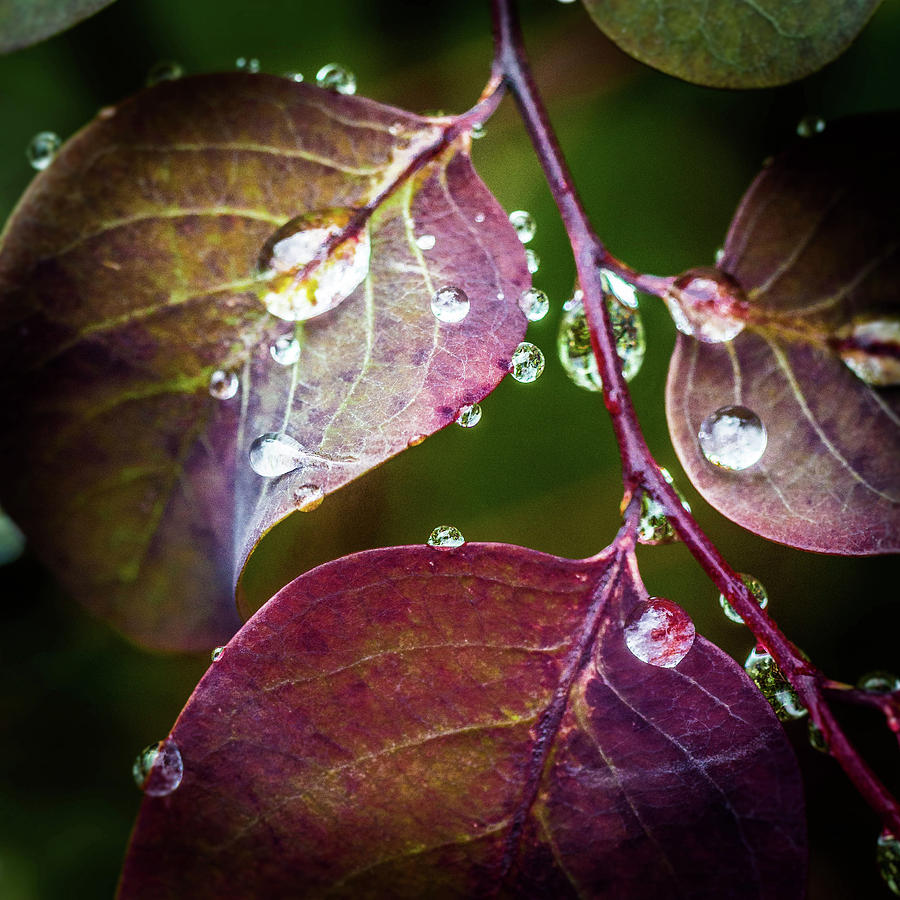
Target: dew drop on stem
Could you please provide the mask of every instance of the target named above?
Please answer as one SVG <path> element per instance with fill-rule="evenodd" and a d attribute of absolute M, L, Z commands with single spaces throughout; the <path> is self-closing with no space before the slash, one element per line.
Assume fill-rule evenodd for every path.
<path fill-rule="evenodd" d="M 744 664 L 745 671 L 772 707 L 777 717 L 782 721 L 789 721 L 801 718 L 807 714 L 807 710 L 802 705 L 796 692 L 785 678 L 772 656 L 761 647 L 756 647 L 749 654 Z"/>
<path fill-rule="evenodd" d="M 760 418 L 751 410 L 742 406 L 726 406 L 716 410 L 705 418 L 701 424 L 698 434 L 700 449 L 707 460 L 721 468 L 734 471 L 744 470 L 757 463 L 763 456 L 767 443 L 767 432 Z"/>
<path fill-rule="evenodd" d="M 758 579 L 751 575 L 741 573 L 740 577 L 761 610 L 768 606 L 768 595 L 766 589 Z M 722 611 L 729 620 L 737 624 L 744 624 L 744 620 L 733 608 L 724 594 L 719 593 L 719 601 Z"/>
<path fill-rule="evenodd" d="M 537 346 L 529 342 L 521 342 L 515 349 L 510 362 L 509 371 L 513 379 L 521 383 L 531 383 L 537 380 L 543 372 L 545 367 L 545 361 L 543 353 Z"/>
<path fill-rule="evenodd" d="M 41 131 L 33 137 L 26 148 L 26 157 L 31 167 L 38 171 L 42 171 L 49 167 L 55 158 L 61 145 L 61 140 L 56 133 L 49 131 Z"/>
<path fill-rule="evenodd" d="M 352 95 L 356 93 L 357 86 L 355 74 L 338 63 L 329 63 L 322 66 L 316 74 L 316 84 L 321 88 L 346 95 Z"/>
<path fill-rule="evenodd" d="M 442 525 L 434 528 L 427 540 L 428 546 L 441 549 L 455 548 L 460 546 L 466 542 L 460 530 L 454 526 L 450 525 Z"/>
<path fill-rule="evenodd" d="M 176 790 L 181 783 L 183 775 L 183 762 L 179 748 L 174 740 L 167 739 L 148 746 L 138 754 L 132 767 L 132 773 L 136 784 L 146 795 L 154 797 L 166 796 Z"/>
<path fill-rule="evenodd" d="M 858 679 L 857 684 L 857 688 L 868 693 L 879 694 L 887 694 L 900 691 L 900 679 L 895 674 L 885 671 L 874 671 L 865 674 Z"/>
<path fill-rule="evenodd" d="M 715 268 L 698 268 L 686 272 L 677 278 L 663 296 L 673 321 L 679 331 L 700 341 L 708 343 L 720 343 L 733 340 L 744 328 L 748 305 L 744 291 L 733 277 Z"/>
<path fill-rule="evenodd" d="M 258 436 L 251 444 L 249 450 L 249 461 L 252 469 L 261 476 L 271 478 L 281 476 L 299 467 L 303 456 L 303 451 L 301 446 L 295 439 L 283 432 L 270 432 Z"/>
<path fill-rule="evenodd" d="M 878 837 L 876 848 L 876 860 L 879 872 L 888 889 L 896 895 L 900 896 L 900 841 L 889 831 L 885 829 Z"/>
<path fill-rule="evenodd" d="M 470 303 L 468 296 L 461 288 L 454 286 L 444 286 L 435 292 L 431 300 L 431 310 L 436 319 L 446 324 L 456 324 L 462 321 L 469 313 Z"/>
<path fill-rule="evenodd" d="M 679 540 L 679 536 L 666 515 L 664 506 L 646 491 L 642 494 L 641 503 L 641 513 L 638 528 L 638 542 L 644 545 L 652 546 L 672 543 Z M 683 507 L 690 513 L 691 509 L 688 502 L 674 483 L 674 479 L 665 467 L 660 467 L 660 472 L 663 478 L 672 486 L 680 500 Z"/>
<path fill-rule="evenodd" d="M 667 668 L 675 667 L 682 661 L 692 647 L 695 637 L 695 627 L 687 613 L 672 601 L 661 597 L 651 597 L 636 604 L 627 617 L 624 624 L 624 638 L 627 647 L 636 658 L 651 665 Z"/>

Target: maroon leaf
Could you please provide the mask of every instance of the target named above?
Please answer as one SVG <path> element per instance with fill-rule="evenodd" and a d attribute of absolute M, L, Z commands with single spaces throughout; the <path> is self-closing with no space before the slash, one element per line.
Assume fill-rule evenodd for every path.
<path fill-rule="evenodd" d="M 289 584 L 243 627 L 200 683 L 171 733 L 183 756 L 182 785 L 167 797 L 144 799 L 121 880 L 121 898 L 256 896 L 420 897 L 424 896 L 609 897 L 703 897 L 796 897 L 802 895 L 805 861 L 803 803 L 796 761 L 770 708 L 737 664 L 703 639 L 687 640 L 683 620 L 674 631 L 684 657 L 674 668 L 643 663 L 626 647 L 625 628 L 647 599 L 632 556 L 613 547 L 592 561 L 574 562 L 507 545 L 477 544 L 453 550 L 411 547 L 364 552 L 317 568 Z M 665 612 L 687 619 L 672 603 Z"/>
<path fill-rule="evenodd" d="M 165 82 L 102 114 L 64 148 L 55 162 L 35 179 L 9 223 L 0 250 L 0 379 L 4 392 L 0 448 L 2 503 L 72 592 L 135 639 L 156 647 L 207 649 L 235 632 L 234 576 L 261 535 L 283 516 L 333 490 L 455 419 L 459 407 L 480 400 L 499 382 L 527 324 L 515 301 L 530 282 L 523 249 L 500 207 L 474 173 L 463 142 L 450 145 L 376 208 L 362 233 L 371 250 L 363 280 L 336 308 L 296 325 L 268 314 L 259 296 L 268 284 L 256 274 L 261 252 L 278 229 L 297 216 L 343 223 L 402 176 L 414 157 L 443 140 L 441 124 L 393 108 L 269 76 L 234 73 Z M 300 446 L 295 468 L 281 478 L 260 477 L 249 465 L 248 452 L 257 436 L 284 431 Z M 472 304 L 464 321 L 444 324 L 431 313 L 431 297 L 442 286 L 461 286 Z M 300 361 L 281 366 L 269 352 L 278 337 L 302 343 Z M 328 261 L 307 282 L 323 285 Z M 331 253 L 338 261 L 360 234 Z"/>
<path fill-rule="evenodd" d="M 38 42 L 72 26 L 108 5 L 113 0 L 0 0 L 0 53 L 6 53 Z"/>
<path fill-rule="evenodd" d="M 741 525 L 768 538 L 805 549 L 848 554 L 886 553 L 900 549 L 900 320 L 897 285 L 900 280 L 900 231 L 896 212 L 900 198 L 900 155 L 893 137 L 899 117 L 893 114 L 830 123 L 824 133 L 793 145 L 760 174 L 741 203 L 727 237 L 720 268 L 738 280 L 746 294 L 745 327 L 732 342 L 710 344 L 679 335 L 669 371 L 667 409 L 671 435 L 681 461 L 695 486 L 714 507 Z M 751 409 L 767 429 L 767 447 L 758 463 L 737 472 L 712 464 L 701 452 L 698 435 L 705 418 L 718 408 L 735 405 Z"/>

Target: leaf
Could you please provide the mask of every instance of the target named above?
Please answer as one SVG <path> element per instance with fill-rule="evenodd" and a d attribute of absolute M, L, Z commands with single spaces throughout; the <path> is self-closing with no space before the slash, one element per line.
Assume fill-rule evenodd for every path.
<path fill-rule="evenodd" d="M 7 53 L 38 42 L 54 35 L 74 25 L 110 4 L 113 0 L 0 0 L 0 53 Z"/>
<path fill-rule="evenodd" d="M 170 734 L 181 750 L 185 770 L 181 786 L 166 798 L 144 798 L 124 868 L 119 898 L 251 896 L 280 897 L 649 897 L 797 897 L 803 893 L 805 854 L 803 802 L 796 760 L 770 708 L 737 664 L 699 636 L 676 668 L 641 663 L 625 645 L 624 625 L 630 609 L 646 597 L 633 557 L 612 547 L 595 559 L 579 563 L 504 544 L 468 544 L 457 550 L 409 547 L 367 551 L 319 567 L 286 586 L 249 621 L 203 678 Z"/>
<path fill-rule="evenodd" d="M 464 146 L 455 143 L 407 181 L 374 212 L 367 226 L 371 249 L 368 277 L 338 308 L 299 325 L 300 362 L 284 367 L 273 360 L 269 347 L 295 325 L 269 315 L 257 295 L 254 272 L 263 244 L 286 221 L 314 210 L 362 207 L 402 174 L 414 156 L 443 138 L 438 123 L 389 107 L 268 76 L 235 73 L 165 82 L 104 113 L 64 147 L 54 164 L 34 180 L 8 225 L 0 257 L 0 382 L 4 391 L 0 445 L 2 503 L 71 592 L 137 641 L 160 648 L 207 649 L 228 639 L 239 625 L 234 608 L 235 574 L 263 532 L 309 498 L 310 483 L 326 494 L 450 422 L 461 406 L 481 399 L 501 380 L 527 323 L 515 300 L 530 283 L 523 249 L 503 211 L 474 173 Z M 304 448 L 296 470 L 280 478 L 261 478 L 248 464 L 248 450 L 256 436 L 283 430 Z M 446 284 L 462 286 L 471 300 L 470 314 L 459 324 L 438 323 L 429 306 L 434 290 Z M 207 388 L 216 369 L 239 374 L 242 389 L 230 400 L 213 400 Z M 433 250 L 419 250 L 416 236 L 435 235 Z"/>
<path fill-rule="evenodd" d="M 670 365 L 667 393 L 669 427 L 678 455 L 693 484 L 714 507 L 741 525 L 768 538 L 800 548 L 846 554 L 887 553 L 900 547 L 900 389 L 868 385 L 843 362 L 850 331 L 868 323 L 887 331 L 885 344 L 869 347 L 869 357 L 887 370 L 897 360 L 897 339 L 890 340 L 889 323 L 900 318 L 897 285 L 900 280 L 900 235 L 896 211 L 900 198 L 900 161 L 894 135 L 896 113 L 831 123 L 822 135 L 796 143 L 762 172 L 742 200 L 728 234 L 720 268 L 736 278 L 746 292 L 748 321 L 744 329 L 731 343 L 707 344 L 680 335 Z M 697 435 L 705 416 L 732 403 L 753 409 L 767 428 L 768 444 L 759 464 L 733 473 L 710 464 L 700 451 Z"/>
<path fill-rule="evenodd" d="M 582 0 L 598 27 L 624 51 L 642 62 L 668 74 L 703 85 L 731 88 L 752 88 L 767 87 L 798 80 L 824 67 L 848 47 L 878 7 L 880 0 L 813 0 L 801 4 L 788 0 L 764 0 L 760 2 L 724 0 L 692 0 L 663 4 L 655 0 Z"/>

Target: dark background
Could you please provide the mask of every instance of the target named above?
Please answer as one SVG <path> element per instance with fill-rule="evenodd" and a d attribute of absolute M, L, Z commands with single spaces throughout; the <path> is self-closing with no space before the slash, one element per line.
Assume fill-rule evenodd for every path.
<path fill-rule="evenodd" d="M 558 216 L 509 100 L 474 147 L 476 167 L 507 209 L 530 209 L 540 226 L 532 246 L 543 260 L 534 282 L 551 296 L 553 312 L 528 332 L 549 358 L 545 375 L 533 386 L 507 381 L 484 403 L 484 419 L 470 432 L 452 426 L 329 499 L 313 516 L 296 516 L 274 532 L 252 561 L 247 588 L 260 601 L 310 565 L 365 547 L 422 542 L 435 524 L 454 523 L 469 540 L 501 540 L 573 557 L 597 553 L 617 530 L 620 489 L 617 451 L 601 400 L 570 385 L 555 358 L 559 308 L 572 289 L 573 266 Z M 668 275 L 712 261 L 740 196 L 764 159 L 791 139 L 803 115 L 835 116 L 896 106 L 900 79 L 900 7 L 887 2 L 853 48 L 836 63 L 801 84 L 769 91 L 723 92 L 684 84 L 629 61 L 602 37 L 581 6 L 534 0 L 521 5 L 537 76 L 593 223 L 613 252 L 641 270 Z M 145 653 L 73 604 L 29 553 L 0 570 L 0 899 L 111 897 L 140 796 L 130 777 L 131 760 L 142 746 L 165 735 L 210 660 Z M 302 71 L 309 81 L 322 64 L 337 60 L 356 72 L 360 94 L 417 111 L 460 111 L 475 102 L 488 73 L 491 49 L 487 1 L 411 4 L 397 0 L 255 0 L 123 0 L 58 38 L 0 60 L 0 212 L 4 220 L 32 176 L 23 152 L 33 133 L 50 129 L 67 138 L 104 107 L 140 89 L 151 65 L 162 59 L 178 60 L 189 74 L 233 68 L 238 56 L 258 57 L 264 72 Z M 701 522 L 735 568 L 758 576 L 770 591 L 771 611 L 788 634 L 833 678 L 852 681 L 867 670 L 900 668 L 897 647 L 899 565 L 894 558 L 851 560 L 800 553 L 768 543 L 735 527 L 702 502 L 682 475 L 666 433 L 662 390 L 675 331 L 659 302 L 647 297 L 642 307 L 650 348 L 632 392 L 652 448 L 675 476 Z M 807 781 L 811 845 L 811 898 L 887 897 L 873 865 L 878 824 L 835 764 L 807 747 L 805 722 L 789 725 Z M 683 604 L 704 634 L 742 661 L 753 643 L 747 631 L 722 617 L 713 588 L 682 546 L 643 549 L 640 562 L 648 589 Z M 899 788 L 896 745 L 876 717 L 856 712 L 847 722 L 894 791 Z"/>

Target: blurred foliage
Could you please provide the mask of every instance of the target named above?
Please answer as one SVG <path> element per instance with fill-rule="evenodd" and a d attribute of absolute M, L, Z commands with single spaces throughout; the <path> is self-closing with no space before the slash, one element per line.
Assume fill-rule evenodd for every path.
<path fill-rule="evenodd" d="M 532 245 L 543 261 L 534 282 L 551 296 L 554 311 L 528 335 L 548 353 L 547 371 L 533 386 L 507 381 L 484 403 L 484 420 L 472 430 L 450 427 L 329 499 L 315 513 L 295 515 L 268 536 L 248 571 L 247 590 L 261 599 L 313 564 L 367 547 L 422 542 L 436 524 L 455 523 L 469 540 L 509 541 L 572 557 L 597 553 L 617 529 L 620 488 L 617 450 L 601 399 L 571 386 L 554 357 L 559 308 L 572 289 L 574 270 L 562 227 L 511 102 L 506 102 L 473 149 L 476 167 L 507 209 L 530 209 L 540 226 Z M 809 112 L 829 117 L 893 106 L 900 83 L 900 7 L 885 3 L 855 46 L 833 65 L 802 83 L 774 90 L 730 93 L 683 84 L 628 60 L 594 29 L 581 6 L 531 0 L 523 3 L 523 22 L 539 80 L 587 208 L 611 251 L 640 269 L 664 275 L 711 262 L 740 196 L 764 159 L 792 139 L 796 123 Z M 209 659 L 155 656 L 138 650 L 69 601 L 27 552 L 1 569 L 0 700 L 0 898 L 111 897 L 140 794 L 131 783 L 130 763 L 140 747 L 166 734 Z M 104 106 L 140 89 L 153 63 L 176 59 L 189 73 L 233 68 L 237 56 L 259 58 L 263 72 L 301 71 L 309 80 L 325 62 L 339 61 L 357 73 L 359 93 L 417 111 L 465 109 L 476 99 L 489 70 L 491 46 L 487 0 L 410 6 L 400 0 L 337 0 L 328 4 L 299 4 L 294 0 L 194 0 L 120 0 L 95 17 L 43 44 L 0 59 L 0 209 L 5 218 L 32 176 L 23 151 L 32 134 L 49 129 L 67 138 Z M 865 670 L 900 668 L 895 642 L 897 559 L 846 560 L 791 551 L 745 533 L 704 505 L 683 476 L 667 437 L 662 391 L 674 330 L 662 305 L 648 299 L 642 304 L 650 352 L 631 389 L 651 446 L 688 497 L 701 523 L 736 569 L 759 576 L 769 591 L 771 614 L 831 677 L 853 681 Z M 807 779 L 812 848 L 811 899 L 883 894 L 873 863 L 878 825 L 835 765 L 807 747 L 805 722 L 790 726 Z M 669 596 L 690 611 L 700 631 L 742 661 L 753 642 L 746 631 L 722 617 L 715 589 L 681 546 L 641 549 L 642 574 L 651 593 Z M 897 792 L 896 746 L 877 718 L 859 713 L 851 723 L 880 772 Z"/>

